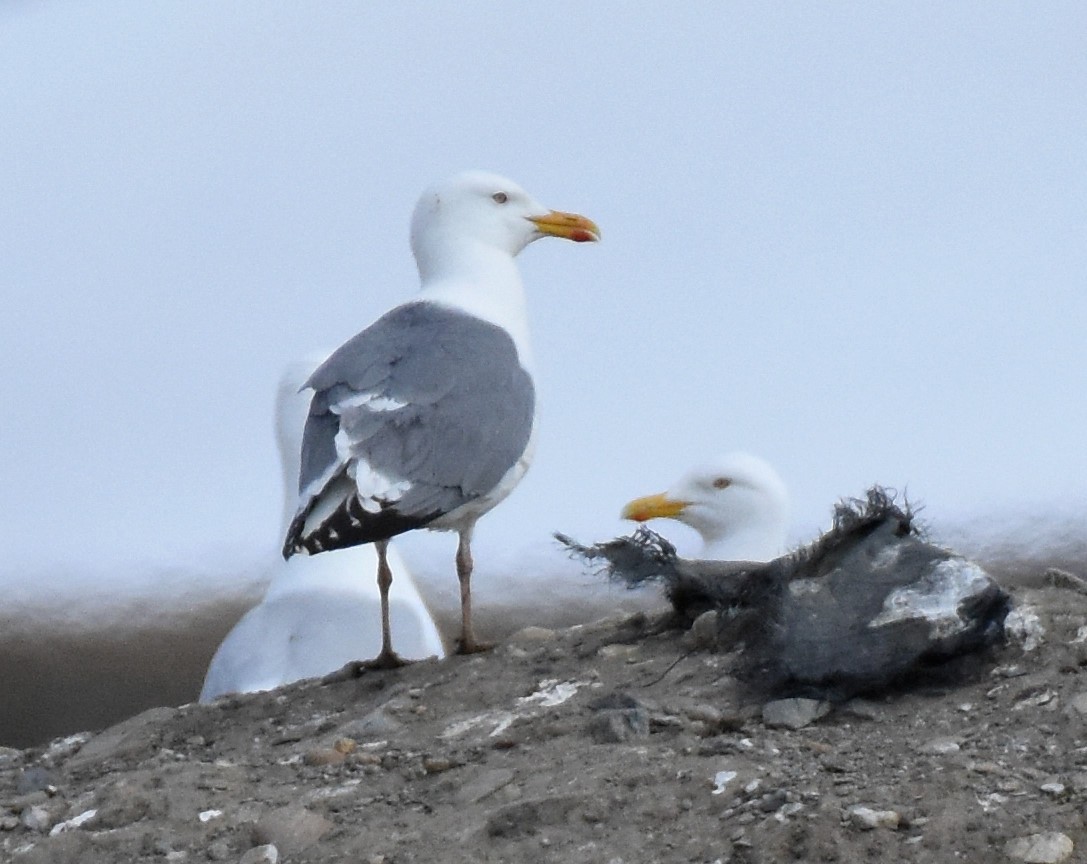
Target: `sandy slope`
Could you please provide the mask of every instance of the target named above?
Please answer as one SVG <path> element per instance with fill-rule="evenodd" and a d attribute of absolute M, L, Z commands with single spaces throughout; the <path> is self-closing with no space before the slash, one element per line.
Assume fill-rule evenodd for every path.
<path fill-rule="evenodd" d="M 1076 636 L 1087 617 L 1087 596 L 1069 588 L 1017 589 L 1016 600 L 1037 606 L 1047 634 L 1033 652 L 1005 646 L 984 661 L 929 678 L 908 692 L 848 703 L 802 729 L 775 728 L 763 720 L 764 700 L 729 675 L 733 657 L 689 649 L 689 637 L 674 631 L 655 632 L 655 617 L 642 615 L 559 631 L 524 630 L 487 655 L 432 662 L 332 683 L 308 682 L 271 694 L 227 698 L 213 705 L 154 709 L 99 734 L 0 756 L 0 859 L 27 862 L 262 860 L 254 847 L 274 843 L 281 862 L 525 861 L 926 861 L 1030 860 L 1030 844 L 1049 842 L 1055 860 L 1081 860 L 1087 849 L 1087 644 Z"/>

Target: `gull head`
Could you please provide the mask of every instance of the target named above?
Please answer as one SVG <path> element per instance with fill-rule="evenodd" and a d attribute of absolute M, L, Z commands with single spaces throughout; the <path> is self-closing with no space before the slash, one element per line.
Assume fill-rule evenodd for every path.
<path fill-rule="evenodd" d="M 412 249 L 424 277 L 444 259 L 456 258 L 464 250 L 496 252 L 512 257 L 535 240 L 549 235 L 579 242 L 591 242 L 599 239 L 600 234 L 596 224 L 582 215 L 547 209 L 515 182 L 499 175 L 482 171 L 466 171 L 434 184 L 422 194 L 414 210 L 411 226 Z"/>
<path fill-rule="evenodd" d="M 766 561 L 783 553 L 788 523 L 789 502 L 787 489 L 777 472 L 765 461 L 751 454 L 736 452 L 690 471 L 666 492 L 642 497 L 628 503 L 622 511 L 622 518 L 643 522 L 655 518 L 672 518 L 687 524 L 699 533 L 704 543 L 703 557 L 730 560 Z"/>

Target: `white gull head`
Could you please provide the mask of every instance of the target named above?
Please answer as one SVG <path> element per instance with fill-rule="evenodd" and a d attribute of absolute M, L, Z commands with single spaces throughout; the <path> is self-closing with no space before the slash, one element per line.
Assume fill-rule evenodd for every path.
<path fill-rule="evenodd" d="M 579 242 L 599 240 L 599 230 L 591 220 L 576 214 L 548 210 L 512 180 L 484 171 L 466 171 L 433 185 L 424 192 L 415 207 L 411 224 L 411 246 L 416 261 L 424 299 L 457 308 L 509 330 L 513 337 L 523 363 L 528 363 L 530 356 L 523 286 L 513 259 L 531 242 L 549 235 Z"/>
<path fill-rule="evenodd" d="M 694 528 L 703 539 L 702 558 L 722 560 L 768 561 L 784 553 L 789 515 L 789 497 L 784 482 L 767 462 L 751 454 L 735 452 L 689 472 L 667 492 L 638 499 L 627 504 L 621 517 L 641 521 L 661 517 L 675 518 Z"/>

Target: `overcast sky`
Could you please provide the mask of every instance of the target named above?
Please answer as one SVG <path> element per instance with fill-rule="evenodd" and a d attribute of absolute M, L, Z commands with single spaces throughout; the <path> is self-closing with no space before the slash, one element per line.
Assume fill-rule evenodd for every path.
<path fill-rule="evenodd" d="M 476 549 L 480 570 L 499 567 L 558 528 L 590 541 L 625 531 L 616 514 L 627 499 L 664 488 L 694 461 L 745 448 L 775 463 L 793 491 L 797 539 L 826 523 L 832 502 L 876 481 L 909 490 L 933 523 L 1015 506 L 1087 511 L 1087 4 L 1069 3 L 436 3 L 8 2 L 0 6 L 0 344 L 5 389 L 0 418 L 0 581 L 47 569 L 160 567 L 269 554 L 277 547 L 282 496 L 270 416 L 276 381 L 287 360 L 338 344 L 417 289 L 406 233 L 413 201 L 432 180 L 469 167 L 510 175 L 546 205 L 592 216 L 605 236 L 595 247 L 542 240 L 520 257 L 530 303 L 542 419 L 536 463 L 515 495 L 481 522 Z M 453 538 L 404 545 L 422 567 L 451 568 Z"/>

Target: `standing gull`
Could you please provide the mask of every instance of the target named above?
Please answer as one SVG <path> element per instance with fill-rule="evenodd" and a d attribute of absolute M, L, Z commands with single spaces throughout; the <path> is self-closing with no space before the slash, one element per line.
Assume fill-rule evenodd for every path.
<path fill-rule="evenodd" d="M 536 410 L 524 290 L 514 258 L 527 244 L 546 235 L 582 242 L 600 239 L 596 224 L 582 216 L 545 209 L 512 181 L 493 174 L 475 171 L 459 174 L 426 190 L 415 207 L 410 239 L 422 286 L 419 298 L 392 309 L 333 353 L 306 382 L 314 392 L 302 444 L 298 509 L 288 529 L 283 551 L 286 559 L 299 552 L 311 554 L 372 542 L 378 552 L 377 579 L 382 601 L 382 648 L 372 666 L 395 666 L 402 662 L 392 648 L 387 597 L 392 578 L 386 555 L 389 537 L 421 527 L 459 532 L 456 566 L 460 586 L 462 627 L 457 651 L 468 654 L 483 649 L 473 635 L 471 616 L 472 531 L 479 518 L 506 497 L 527 470 L 534 446 Z"/>
<path fill-rule="evenodd" d="M 783 554 L 788 523 L 788 494 L 784 483 L 774 469 L 762 459 L 747 453 L 732 452 L 713 463 L 692 470 L 667 492 L 637 499 L 628 503 L 622 511 L 622 518 L 643 522 L 656 517 L 674 518 L 689 525 L 699 533 L 703 540 L 702 558 L 715 560 L 765 562 Z"/>

